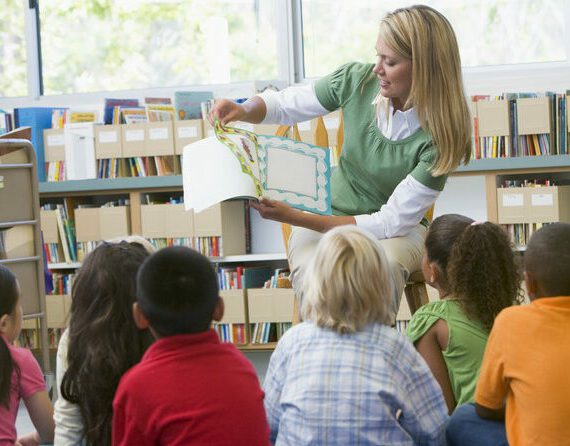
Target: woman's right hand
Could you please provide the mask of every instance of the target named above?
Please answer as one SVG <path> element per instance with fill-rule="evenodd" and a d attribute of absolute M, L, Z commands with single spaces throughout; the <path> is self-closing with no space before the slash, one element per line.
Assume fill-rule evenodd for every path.
<path fill-rule="evenodd" d="M 222 125 L 224 125 L 230 122 L 244 120 L 246 112 L 241 104 L 238 104 L 233 101 L 226 99 L 219 99 L 221 100 L 216 100 L 212 108 L 208 117 L 209 121 L 212 126 L 214 125 L 214 119 L 218 119 Z"/>

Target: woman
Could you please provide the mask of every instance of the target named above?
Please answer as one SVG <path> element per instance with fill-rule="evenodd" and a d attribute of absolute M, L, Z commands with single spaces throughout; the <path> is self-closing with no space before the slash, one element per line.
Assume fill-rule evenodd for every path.
<path fill-rule="evenodd" d="M 150 332 L 137 330 L 132 315 L 132 306 L 136 299 L 135 294 L 136 273 L 139 267 L 153 249 L 147 241 L 139 237 L 131 236 L 126 241 L 104 242 L 87 256 L 73 284 L 69 327 L 63 334 L 58 347 L 56 376 L 60 396 L 55 405 L 55 446 L 84 444 L 99 445 L 111 445 L 112 403 L 120 378 L 129 368 L 138 363 L 146 350 L 154 340 Z"/>
<path fill-rule="evenodd" d="M 290 124 L 307 120 L 341 108 L 343 113 L 345 136 L 342 155 L 331 179 L 333 216 L 323 216 L 300 212 L 283 203 L 265 199 L 252 205 L 263 217 L 295 225 L 289 244 L 289 259 L 292 271 L 292 280 L 298 296 L 302 295 L 302 275 L 322 234 L 335 226 L 353 224 L 372 232 L 380 242 L 388 257 L 393 284 L 394 297 L 390 311 L 394 321 L 405 284 L 410 272 L 420 270 L 427 221 L 423 217 L 443 188 L 448 174 L 461 163 L 469 161 L 471 150 L 471 130 L 468 107 L 463 91 L 459 52 L 454 32 L 449 22 L 437 11 L 426 6 L 412 6 L 389 13 L 381 22 L 376 46 L 377 64 L 349 63 L 312 85 L 287 89 L 278 93 L 268 91 L 239 105 L 227 100 L 218 101 L 210 114 L 223 122 L 238 121 Z"/>

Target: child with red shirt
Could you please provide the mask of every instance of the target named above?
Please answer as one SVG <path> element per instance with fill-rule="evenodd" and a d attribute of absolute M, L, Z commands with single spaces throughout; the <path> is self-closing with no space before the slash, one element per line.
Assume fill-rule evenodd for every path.
<path fill-rule="evenodd" d="M 137 277 L 137 300 L 133 308 L 134 321 L 140 329 L 149 328 L 158 340 L 147 351 L 140 362 L 127 372 L 121 380 L 114 400 L 113 445 L 188 445 L 193 444 L 251 446 L 268 444 L 269 432 L 263 405 L 263 393 L 254 369 L 247 359 L 231 344 L 221 343 L 215 331 L 211 329 L 211 320 L 221 320 L 224 311 L 223 300 L 219 297 L 216 275 L 208 259 L 195 251 L 184 247 L 170 247 L 155 253 L 142 264 Z"/>

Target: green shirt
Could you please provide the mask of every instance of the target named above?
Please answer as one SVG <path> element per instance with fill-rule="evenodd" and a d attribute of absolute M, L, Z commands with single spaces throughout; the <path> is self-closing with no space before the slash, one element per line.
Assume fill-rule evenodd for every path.
<path fill-rule="evenodd" d="M 458 301 L 454 299 L 444 299 L 439 301 L 431 302 L 423 306 L 413 315 L 406 333 L 409 339 L 415 344 L 440 318 L 447 323 L 449 334 L 448 348 L 442 351 L 449 375 L 452 389 L 457 405 L 473 402 L 476 385 L 489 332 L 483 328 L 481 324 L 468 318 L 465 314 Z"/>
<path fill-rule="evenodd" d="M 429 170 L 435 159 L 437 152 L 428 133 L 421 129 L 403 140 L 393 141 L 385 138 L 378 127 L 375 106 L 371 105 L 379 92 L 379 83 L 372 71 L 373 64 L 350 63 L 342 66 L 335 72 L 318 80 L 315 84 L 315 93 L 322 106 L 331 112 L 342 107 L 344 127 L 344 143 L 338 166 L 334 171 L 331 180 L 333 214 L 338 215 L 357 215 L 377 212 L 387 201 L 398 184 L 409 174 L 422 184 L 432 189 L 441 191 L 448 176 L 433 177 Z"/>

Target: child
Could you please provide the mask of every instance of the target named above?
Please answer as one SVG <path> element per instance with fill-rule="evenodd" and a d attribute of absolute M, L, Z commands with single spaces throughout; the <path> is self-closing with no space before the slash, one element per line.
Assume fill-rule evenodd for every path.
<path fill-rule="evenodd" d="M 343 226 L 328 231 L 319 243 L 305 283 L 305 292 L 301 310 L 305 321 L 291 328 L 281 339 L 271 358 L 264 386 L 266 394 L 265 403 L 273 443 L 295 445 L 313 444 L 366 445 L 406 444 L 443 445 L 447 411 L 441 391 L 426 364 L 406 338 L 390 327 L 390 304 L 393 298 L 385 253 L 372 236 L 353 226 Z"/>
<path fill-rule="evenodd" d="M 20 289 L 15 275 L 4 266 L 0 264 L 0 398 L 0 445 L 13 445 L 16 441 L 16 430 L 15 426 L 20 400 L 23 399 L 31 419 L 37 431 L 19 439 L 17 444 L 32 445 L 44 442 L 52 443 L 54 434 L 53 410 L 42 373 L 37 362 L 29 350 L 15 347 L 11 345 L 18 336 L 21 329 L 22 312 L 19 300 Z"/>
<path fill-rule="evenodd" d="M 245 357 L 231 344 L 221 343 L 216 333 L 211 327 L 212 320 L 221 321 L 224 308 L 219 294 L 216 274 L 208 259 L 196 251 L 183 247 L 170 247 L 157 252 L 144 262 L 137 276 L 137 301 L 133 308 L 133 315 L 138 328 L 149 328 L 157 340 L 145 354 L 140 363 L 127 372 L 121 381 L 114 401 L 113 445 L 166 445 L 171 446 L 196 444 L 213 446 L 217 445 L 252 446 L 268 444 L 268 429 L 263 406 L 263 393 L 254 369 Z"/>
<path fill-rule="evenodd" d="M 485 346 L 494 319 L 501 310 L 518 302 L 522 278 L 516 254 L 513 250 L 507 234 L 500 226 L 490 223 L 476 223 L 466 217 L 454 213 L 436 218 L 431 225 L 426 236 L 422 268 L 426 282 L 435 287 L 439 293 L 440 300 L 423 305 L 412 317 L 407 334 L 429 366 L 442 389 L 450 414 L 459 405 L 472 401 Z"/>
<path fill-rule="evenodd" d="M 471 404 L 457 410 L 458 415 L 453 417 L 448 433 L 451 444 L 462 445 L 489 445 L 504 444 L 504 434 L 495 430 L 494 439 L 490 434 L 489 427 L 494 421 L 480 420 L 477 416 L 494 420 L 505 419 L 508 442 L 511 446 L 528 445 L 540 445 L 557 446 L 568 445 L 570 441 L 570 388 L 568 381 L 570 360 L 570 223 L 556 223 L 542 228 L 532 236 L 524 255 L 526 288 L 531 301 L 530 305 L 504 309 L 496 319 L 487 344 L 475 395 L 476 415 Z"/>
<path fill-rule="evenodd" d="M 137 363 L 153 340 L 151 332 L 137 330 L 132 317 L 132 306 L 135 300 L 136 273 L 139 267 L 149 254 L 148 242 L 134 238 L 112 243 L 104 242 L 87 256 L 73 284 L 69 327 L 63 334 L 58 347 L 56 376 L 60 396 L 55 405 L 55 442 L 57 446 L 75 445 L 85 443 L 92 445 L 107 445 L 111 443 L 112 403 L 116 388 L 123 373 Z"/>

